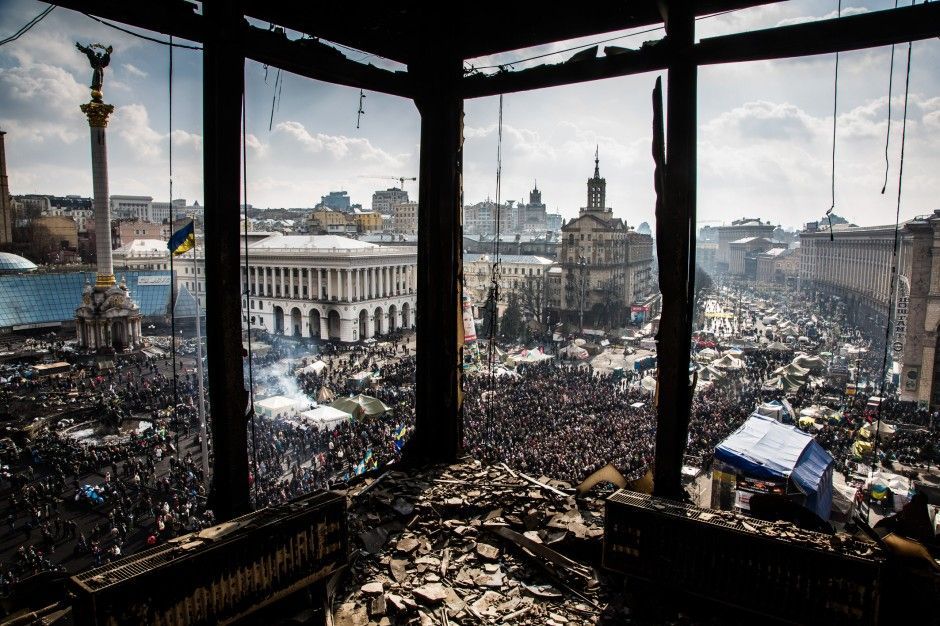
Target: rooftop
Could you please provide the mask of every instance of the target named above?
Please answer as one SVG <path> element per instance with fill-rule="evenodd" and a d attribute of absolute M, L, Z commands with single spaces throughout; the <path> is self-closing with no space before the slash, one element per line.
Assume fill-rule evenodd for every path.
<path fill-rule="evenodd" d="M 547 265 L 551 265 L 555 262 L 550 259 L 535 255 L 523 255 L 501 254 L 499 256 L 500 263 L 505 264 Z M 469 263 L 481 261 L 490 262 L 496 259 L 492 254 L 464 253 L 463 260 Z"/>
<path fill-rule="evenodd" d="M 250 245 L 252 250 L 272 250 L 285 249 L 296 250 L 300 249 L 311 250 L 357 250 L 370 249 L 380 247 L 375 244 L 336 235 L 274 235 Z"/>
<path fill-rule="evenodd" d="M 4 252 L 0 252 L 0 273 L 15 273 L 31 271 L 36 269 L 37 265 L 23 257 L 12 253 Z"/>

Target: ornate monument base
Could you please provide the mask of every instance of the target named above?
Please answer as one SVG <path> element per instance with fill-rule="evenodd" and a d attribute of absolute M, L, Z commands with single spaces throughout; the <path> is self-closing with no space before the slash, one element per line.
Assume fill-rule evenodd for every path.
<path fill-rule="evenodd" d="M 83 292 L 82 303 L 76 310 L 76 330 L 79 344 L 83 349 L 100 351 L 111 349 L 118 351 L 136 348 L 141 345 L 141 316 L 139 308 L 129 295 L 126 285 L 123 281 L 120 285 L 113 285 L 109 287 L 86 285 Z"/>

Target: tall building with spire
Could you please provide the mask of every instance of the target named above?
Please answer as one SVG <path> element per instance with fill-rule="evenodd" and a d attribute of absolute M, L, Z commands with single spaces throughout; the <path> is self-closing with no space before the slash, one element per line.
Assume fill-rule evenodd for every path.
<path fill-rule="evenodd" d="M 7 245 L 12 243 L 12 231 L 13 217 L 12 198 L 9 191 L 5 153 L 5 132 L 0 129 L 0 245 Z"/>
<path fill-rule="evenodd" d="M 537 181 L 535 181 L 534 187 L 529 193 L 529 201 L 525 204 L 520 203 L 517 213 L 519 217 L 518 231 L 544 234 L 547 229 L 546 206 L 542 201 L 542 195 L 537 186 Z"/>
<path fill-rule="evenodd" d="M 645 306 L 652 293 L 651 269 L 652 265 L 652 237 L 634 232 L 621 218 L 614 218 L 612 209 L 606 206 L 606 180 L 600 176 L 598 151 L 596 152 L 594 176 L 587 180 L 587 206 L 581 208 L 578 216 L 562 226 L 562 243 L 559 261 L 561 272 L 555 275 L 560 284 L 548 289 L 554 300 L 549 303 L 557 315 L 555 319 L 584 327 L 619 327 L 629 323 L 632 305 Z"/>
<path fill-rule="evenodd" d="M 604 219 L 609 220 L 613 219 L 612 210 L 606 206 L 606 179 L 601 177 L 599 169 L 599 148 L 597 146 L 595 156 L 595 168 L 593 177 L 588 179 L 587 184 L 587 202 L 586 206 L 580 209 L 580 214 L 589 213 L 599 214 Z"/>

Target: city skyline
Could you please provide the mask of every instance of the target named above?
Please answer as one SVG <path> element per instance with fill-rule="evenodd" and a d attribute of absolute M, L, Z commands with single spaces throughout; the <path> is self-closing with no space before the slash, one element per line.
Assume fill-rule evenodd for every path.
<path fill-rule="evenodd" d="M 74 50 L 74 41 L 105 41 L 116 47 L 105 88 L 106 99 L 117 106 L 111 128 L 112 192 L 153 196 L 155 200 L 169 200 L 167 146 L 167 48 L 100 25 L 78 13 L 59 8 L 29 33 L 0 50 L 0 126 L 6 131 L 11 193 L 91 194 L 89 159 L 78 104 L 87 99 L 85 59 Z M 744 213 L 795 228 L 819 218 L 829 207 L 833 55 L 700 69 L 699 75 L 699 222 L 727 222 Z M 419 114 L 407 100 L 368 92 L 360 131 L 354 127 L 360 92 L 284 74 L 281 97 L 270 121 L 276 71 L 250 61 L 246 65 L 248 172 L 248 202 L 257 207 L 305 207 L 330 190 L 344 189 L 366 207 L 372 191 L 396 185 L 382 178 L 417 175 Z M 572 219 L 584 203 L 583 182 L 591 175 L 595 145 L 600 147 L 601 173 L 609 180 L 608 203 L 629 224 L 653 223 L 652 161 L 649 155 L 650 120 L 649 95 L 656 73 L 505 96 L 504 101 L 502 200 L 522 200 L 537 178 L 548 210 Z M 906 46 L 900 46 L 895 57 L 891 164 L 887 192 L 882 196 L 889 47 L 841 55 L 835 212 L 862 226 L 894 222 Z M 938 189 L 932 173 L 940 169 L 940 157 L 930 151 L 931 140 L 940 129 L 940 79 L 930 70 L 940 59 L 940 41 L 914 43 L 901 220 L 933 211 Z M 178 48 L 174 54 L 174 196 L 202 202 L 201 119 L 201 52 Z M 468 203 L 495 196 L 497 98 L 466 101 L 464 192 Z M 793 2 L 732 13 L 698 22 L 700 37 L 827 16 L 833 8 L 818 2 Z M 12 32 L 45 6 L 28 0 L 6 0 L 0 30 Z M 572 46 L 572 41 L 470 61 L 476 68 Z M 843 15 L 887 8 L 873 1 L 843 8 Z M 632 46 L 662 33 L 650 33 L 621 43 Z M 418 184 L 409 181 L 404 187 L 414 198 Z M 545 58 L 556 63 L 568 55 Z"/>

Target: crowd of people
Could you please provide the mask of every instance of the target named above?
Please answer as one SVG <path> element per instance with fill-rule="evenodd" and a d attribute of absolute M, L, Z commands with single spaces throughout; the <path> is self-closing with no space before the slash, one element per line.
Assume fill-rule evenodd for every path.
<path fill-rule="evenodd" d="M 194 401 L 198 384 L 191 357 L 177 361 L 175 381 L 170 357 L 139 354 L 116 362 L 111 369 L 73 366 L 66 374 L 42 378 L 10 373 L 0 391 L 10 422 L 19 421 L 32 434 L 26 445 L 0 447 L 8 529 L 0 571 L 0 590 L 27 576 L 67 565 L 72 569 L 102 563 L 213 523 L 200 455 L 199 418 Z M 267 352 L 254 355 L 245 377 L 253 381 L 257 398 L 281 394 L 316 402 L 361 392 L 377 398 L 391 409 L 380 415 L 360 415 L 324 429 L 296 419 L 255 416 L 249 423 L 249 487 L 255 506 L 273 505 L 399 459 L 406 436 L 414 429 L 415 361 L 412 336 L 385 342 L 342 346 L 325 343 L 314 353 L 295 342 L 274 337 Z M 585 364 L 552 360 L 520 365 L 508 376 L 476 372 L 464 377 L 464 449 L 485 462 L 504 462 L 521 471 L 576 483 L 609 462 L 630 478 L 648 471 L 654 458 L 656 417 L 653 395 L 642 379 L 657 372 L 596 370 Z M 753 346 L 739 355 L 745 365 L 721 384 L 706 386 L 693 397 L 686 454 L 688 464 L 708 468 L 715 445 L 740 426 L 759 404 L 781 396 L 763 383 L 793 356 L 757 340 L 753 316 L 720 328 L 730 338 L 752 339 Z M 877 449 L 881 459 L 909 464 L 921 463 L 933 453 L 939 420 L 917 407 L 886 400 L 879 409 L 882 418 L 902 427 Z M 840 422 L 817 424 L 813 436 L 836 457 L 837 469 L 844 470 L 858 427 L 877 418 L 863 399 L 842 401 Z M 832 389 L 809 385 L 786 394 L 795 411 L 820 402 Z M 94 422 L 95 437 L 75 440 L 61 430 L 84 419 Z M 860 372 L 875 372 L 878 365 L 870 351 L 856 366 Z M 842 328 L 831 342 L 858 335 L 856 329 Z M 125 433 L 121 426 L 136 420 L 148 427 Z M 46 416 L 45 428 L 29 421 L 32 414 Z"/>

